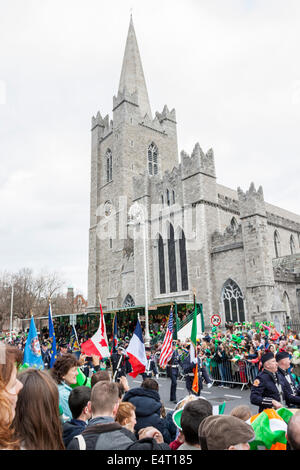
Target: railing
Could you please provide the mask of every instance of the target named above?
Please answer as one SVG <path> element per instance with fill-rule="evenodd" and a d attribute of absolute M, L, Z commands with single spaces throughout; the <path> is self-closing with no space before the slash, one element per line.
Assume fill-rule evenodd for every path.
<path fill-rule="evenodd" d="M 207 365 L 207 370 L 213 381 L 219 383 L 224 386 L 231 385 L 241 385 L 243 390 L 245 386 L 253 384 L 254 381 L 259 371 L 258 369 L 258 365 L 250 362 L 246 360 L 239 360 L 235 361 L 231 360 L 228 360 L 222 363 L 218 363 L 211 360 Z"/>
<path fill-rule="evenodd" d="M 284 324 L 284 329 L 286 334 L 290 333 L 291 331 L 295 331 L 298 335 L 300 332 L 300 322 L 298 321 L 289 320 L 285 323 Z"/>

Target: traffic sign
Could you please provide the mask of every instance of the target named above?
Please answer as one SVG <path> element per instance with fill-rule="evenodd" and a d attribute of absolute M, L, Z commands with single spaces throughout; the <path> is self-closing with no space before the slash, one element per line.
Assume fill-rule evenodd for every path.
<path fill-rule="evenodd" d="M 221 323 L 221 319 L 220 315 L 216 314 L 215 314 L 211 316 L 211 324 L 216 327 L 217 325 L 218 327 Z"/>

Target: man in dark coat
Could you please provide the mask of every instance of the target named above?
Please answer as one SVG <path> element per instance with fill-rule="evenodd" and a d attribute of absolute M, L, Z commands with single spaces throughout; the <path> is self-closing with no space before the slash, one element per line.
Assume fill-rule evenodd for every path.
<path fill-rule="evenodd" d="M 277 409 L 284 406 L 284 390 L 285 386 L 282 375 L 277 373 L 278 367 L 274 354 L 270 352 L 262 356 L 261 360 L 263 367 L 263 371 L 258 374 L 251 388 L 250 400 L 251 404 L 259 406 L 259 413 L 268 408 L 273 408 Z"/>
<path fill-rule="evenodd" d="M 150 378 L 144 380 L 141 387 L 131 389 L 123 396 L 123 401 L 132 403 L 136 408 L 135 412 L 136 416 L 136 421 L 135 430 L 138 434 L 139 430 L 150 426 L 159 430 L 163 436 L 165 442 L 170 443 L 171 441 L 170 435 L 165 424 L 165 422 L 161 417 L 161 411 L 162 405 L 158 391 L 159 386 L 156 380 Z"/>
<path fill-rule="evenodd" d="M 170 394 L 170 401 L 177 403 L 176 395 L 177 385 L 177 380 L 179 373 L 180 357 L 178 352 L 176 348 L 176 344 L 177 343 L 173 342 L 172 349 L 173 349 L 173 353 L 167 365 L 167 376 L 170 377 L 171 381 Z"/>
<path fill-rule="evenodd" d="M 284 391 L 285 399 L 287 407 L 296 408 L 300 408 L 300 387 L 296 385 L 294 379 L 289 371 L 290 365 L 290 357 L 288 352 L 282 352 L 276 353 L 276 359 L 278 366 L 278 372 L 284 379 L 285 384 Z"/>
<path fill-rule="evenodd" d="M 126 377 L 127 372 L 128 373 L 132 371 L 128 356 L 126 354 L 125 349 L 120 344 L 118 347 L 117 353 L 113 353 L 111 356 L 111 360 L 113 373 L 113 381 L 118 381 L 122 375 Z"/>

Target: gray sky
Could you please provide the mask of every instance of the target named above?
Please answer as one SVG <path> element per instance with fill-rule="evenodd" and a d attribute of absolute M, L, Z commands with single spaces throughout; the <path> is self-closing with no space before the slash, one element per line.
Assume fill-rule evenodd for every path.
<path fill-rule="evenodd" d="M 33 268 L 35 272 L 45 269 L 61 273 L 67 284 L 87 295 L 90 172 L 90 121 L 97 111 L 112 118 L 112 98 L 117 92 L 131 9 L 143 64 L 153 116 L 166 105 L 177 112 L 179 150 L 191 151 L 198 140 L 204 151 L 214 148 L 218 182 L 234 189 L 240 186 L 246 191 L 252 181 L 263 186 L 266 201 L 299 214 L 300 142 L 299 138 L 300 94 L 299 28 L 300 0 L 170 0 L 113 0 L 109 2 L 98 0 L 0 0 L 0 155 L 2 163 L 0 177 L 0 270 L 16 270 L 24 266 Z"/>

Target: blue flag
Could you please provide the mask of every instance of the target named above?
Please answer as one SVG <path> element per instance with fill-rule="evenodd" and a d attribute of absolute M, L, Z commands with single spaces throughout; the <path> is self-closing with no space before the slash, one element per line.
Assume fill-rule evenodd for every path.
<path fill-rule="evenodd" d="M 27 364 L 32 367 L 39 369 L 44 369 L 44 364 L 41 353 L 40 345 L 34 320 L 32 316 L 31 320 L 30 327 L 27 339 L 25 346 L 24 353 L 23 364 Z"/>
<path fill-rule="evenodd" d="M 69 344 L 70 348 L 77 358 L 78 359 L 79 359 L 81 351 L 79 345 L 77 334 L 74 325 L 72 325 L 72 331 L 70 336 L 70 340 Z"/>
<path fill-rule="evenodd" d="M 56 343 L 55 333 L 52 319 L 51 304 L 49 304 L 48 320 L 49 328 L 49 341 L 51 342 L 50 355 L 50 368 L 52 368 L 57 358 Z"/>
<path fill-rule="evenodd" d="M 117 320 L 117 315 L 115 314 L 114 320 L 113 337 L 113 352 L 115 353 L 117 352 L 118 340 Z"/>

